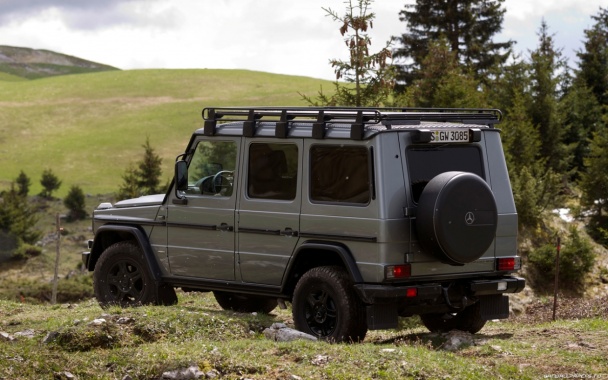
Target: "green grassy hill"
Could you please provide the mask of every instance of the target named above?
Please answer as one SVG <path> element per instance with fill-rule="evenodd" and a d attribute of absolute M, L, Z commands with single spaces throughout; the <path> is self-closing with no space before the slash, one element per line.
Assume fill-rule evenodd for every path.
<path fill-rule="evenodd" d="M 72 185 L 79 185 L 87 194 L 103 194 L 115 192 L 122 180 L 121 176 L 127 167 L 141 158 L 146 137 L 163 159 L 163 177 L 168 180 L 171 176 L 174 158 L 183 151 L 193 130 L 202 126 L 201 110 L 206 106 L 255 105 L 305 105 L 298 92 L 314 95 L 322 84 L 329 86 L 328 82 L 316 79 L 238 70 L 144 70 L 116 71 L 51 77 L 30 81 L 17 81 L 5 75 L 0 76 L 0 189 L 7 189 L 22 169 L 32 180 L 30 194 L 37 194 L 41 189 L 39 182 L 43 169 L 50 168 L 64 182 L 55 196 L 64 196 Z"/>

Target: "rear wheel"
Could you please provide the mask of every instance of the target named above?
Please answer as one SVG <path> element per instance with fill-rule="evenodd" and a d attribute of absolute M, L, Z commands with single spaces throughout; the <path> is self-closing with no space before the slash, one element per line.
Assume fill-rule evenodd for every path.
<path fill-rule="evenodd" d="M 358 342 L 364 340 L 367 330 L 367 325 L 365 317 L 365 309 L 354 292 L 350 278 L 344 269 L 340 267 L 316 267 L 305 273 L 297 284 L 294 293 L 292 309 L 295 327 L 299 330 L 325 340 L 336 342 Z"/>
<path fill-rule="evenodd" d="M 146 259 L 140 248 L 136 244 L 128 242 L 119 242 L 109 247 L 104 251 L 95 267 L 93 279 L 95 295 L 102 307 L 114 305 L 127 306 L 136 306 L 144 304 L 173 304 L 177 302 L 177 298 L 174 289 L 167 285 L 157 286 L 154 281 L 148 269 Z"/>
<path fill-rule="evenodd" d="M 432 332 L 447 332 L 453 330 L 457 330 L 466 331 L 474 334 L 480 331 L 485 326 L 486 322 L 481 316 L 480 302 L 478 302 L 455 314 L 447 313 L 443 313 L 424 314 L 420 316 L 423 323 L 428 330 Z"/>
<path fill-rule="evenodd" d="M 246 295 L 219 291 L 213 291 L 215 298 L 219 305 L 225 310 L 229 310 L 246 313 L 258 312 L 267 314 L 274 310 L 277 307 L 278 303 L 277 299 L 266 297 L 250 295 Z"/>

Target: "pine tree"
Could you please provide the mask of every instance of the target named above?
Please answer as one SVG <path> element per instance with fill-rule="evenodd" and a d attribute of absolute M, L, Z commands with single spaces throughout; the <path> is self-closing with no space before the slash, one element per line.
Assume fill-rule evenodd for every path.
<path fill-rule="evenodd" d="M 12 183 L 10 189 L 2 194 L 2 200 L 0 203 L 0 230 L 8 233 L 17 238 L 19 244 L 28 243 L 26 244 L 33 244 L 40 238 L 40 232 L 35 229 L 35 225 L 38 219 L 35 210 L 30 207 L 26 197 L 21 195 Z"/>
<path fill-rule="evenodd" d="M 550 169 L 546 169 L 545 159 L 539 156 L 540 138 L 530 119 L 526 110 L 526 96 L 521 93 L 515 93 L 512 107 L 507 109 L 505 118 L 501 125 L 504 149 L 520 225 L 535 227 L 540 221 L 544 210 L 555 205 L 559 202 L 559 177 Z"/>
<path fill-rule="evenodd" d="M 460 0 L 450 1 L 416 0 L 415 4 L 405 5 L 405 9 L 400 12 L 400 20 L 405 22 L 408 31 L 396 39 L 401 46 L 394 53 L 394 57 L 399 59 L 404 63 L 398 66 L 398 79 L 400 84 L 411 85 L 419 76 L 422 63 L 428 53 L 432 42 L 443 38 L 447 39 L 451 51 L 456 54 L 458 62 L 470 68 L 476 80 L 483 82 L 487 81 L 493 68 L 505 62 L 509 56 L 513 41 L 501 42 L 493 42 L 493 37 L 502 30 L 502 24 L 505 12 L 502 8 L 503 0 Z"/>
<path fill-rule="evenodd" d="M 562 74 L 567 62 L 562 58 L 561 50 L 555 47 L 553 37 L 549 32 L 547 23 L 543 20 L 538 33 L 539 39 L 539 46 L 531 52 L 530 75 L 532 80 L 531 89 L 531 99 L 528 112 L 534 125 L 538 130 L 541 142 L 540 151 L 542 157 L 546 158 L 546 166 L 558 173 L 566 173 L 569 163 L 569 159 L 566 148 L 562 141 L 565 133 L 558 111 L 558 101 L 564 78 Z"/>
<path fill-rule="evenodd" d="M 29 193 L 29 188 L 31 184 L 31 181 L 29 177 L 21 170 L 18 176 L 15 181 L 17 186 L 17 192 L 22 196 L 27 196 Z"/>
<path fill-rule="evenodd" d="M 40 182 L 43 188 L 40 194 L 43 198 L 51 198 L 54 191 L 59 189 L 62 183 L 58 178 L 53 172 L 52 169 L 44 169 Z"/>
<path fill-rule="evenodd" d="M 69 220 L 72 221 L 83 219 L 86 217 L 87 213 L 85 209 L 85 196 L 83 190 L 79 186 L 75 185 L 70 188 L 68 195 L 64 198 L 63 202 L 65 207 L 69 210 L 68 217 Z"/>
<path fill-rule="evenodd" d="M 393 69 L 387 61 L 393 56 L 390 50 L 391 41 L 387 42 L 386 46 L 374 54 L 370 54 L 371 39 L 367 32 L 373 27 L 374 13 L 370 12 L 372 0 L 355 0 L 355 6 L 352 0 L 347 0 L 346 15 L 340 16 L 330 8 L 322 8 L 334 21 L 338 21 L 341 25 L 339 30 L 349 51 L 349 60 L 330 59 L 330 64 L 334 69 L 336 76 L 333 95 L 326 95 L 321 88 L 315 100 L 301 93 L 302 98 L 311 105 L 320 106 L 377 106 L 386 105 L 387 99 L 392 93 L 394 85 L 394 78 Z M 347 81 L 347 85 L 341 84 L 339 80 Z"/>
<path fill-rule="evenodd" d="M 118 199 L 124 199 L 133 198 L 145 195 L 157 194 L 163 191 L 160 185 L 160 180 L 162 173 L 162 158 L 155 152 L 154 148 L 150 145 L 149 138 L 147 138 L 145 144 L 141 146 L 144 148 L 144 154 L 142 160 L 135 164 L 128 167 L 122 177 L 123 181 L 116 195 Z"/>
<path fill-rule="evenodd" d="M 595 22 L 591 29 L 585 30 L 584 50 L 577 51 L 577 57 L 580 59 L 578 76 L 586 83 L 587 87 L 591 88 L 600 105 L 608 106 L 608 8 L 600 8 L 598 14 L 591 17 Z"/>
<path fill-rule="evenodd" d="M 136 169 L 133 165 L 130 165 L 122 176 L 123 181 L 119 188 L 118 192 L 116 194 L 116 198 L 120 200 L 134 198 L 141 196 L 140 190 L 138 186 L 138 178 L 137 174 Z"/>
<path fill-rule="evenodd" d="M 572 173 L 571 178 L 575 179 L 579 178 L 580 174 L 585 171 L 584 159 L 589 153 L 589 145 L 595 132 L 606 127 L 602 120 L 602 109 L 591 89 L 579 78 L 575 78 L 573 85 L 568 89 L 567 93 L 559 103 L 560 119 L 563 123 L 564 131 L 563 142 L 567 147 L 572 158 L 568 171 Z"/>
<path fill-rule="evenodd" d="M 161 166 L 162 162 L 162 158 L 157 154 L 150 144 L 148 137 L 145 143 L 142 147 L 144 148 L 144 156 L 142 160 L 138 165 L 136 172 L 137 178 L 137 185 L 143 194 L 147 195 L 161 193 L 160 184 L 160 179 L 162 172 Z"/>
<path fill-rule="evenodd" d="M 604 208 L 605 210 L 608 201 L 608 130 L 602 128 L 593 134 L 593 139 L 590 145 L 590 155 L 584 159 L 586 172 L 582 174 L 580 184 L 583 195 L 581 201 L 582 204 L 594 210 L 597 216 L 601 219 Z"/>
<path fill-rule="evenodd" d="M 421 63 L 420 77 L 406 90 L 406 98 L 412 100 L 410 106 L 421 107 L 442 107 L 455 108 L 468 107 L 479 108 L 485 105 L 485 99 L 477 89 L 477 84 L 472 77 L 463 73 L 457 62 L 456 55 L 449 48 L 445 39 L 431 43 L 429 53 Z"/>

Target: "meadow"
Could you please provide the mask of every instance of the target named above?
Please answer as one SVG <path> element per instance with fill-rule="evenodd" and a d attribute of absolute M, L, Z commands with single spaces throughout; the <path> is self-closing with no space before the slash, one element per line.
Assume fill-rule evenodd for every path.
<path fill-rule="evenodd" d="M 141 158 L 146 137 L 162 159 L 163 177 L 167 182 L 172 175 L 174 158 L 184 150 L 192 132 L 204 124 L 200 113 L 205 106 L 306 106 L 299 93 L 315 95 L 322 86 L 331 87 L 331 82 L 310 78 L 237 70 L 135 70 L 59 76 L 33 80 L 22 80 L 9 74 L 0 74 L 0 191 L 8 188 L 22 170 L 32 179 L 31 194 L 37 194 L 42 188 L 38 182 L 44 169 L 51 169 L 64 182 L 55 196 L 64 197 L 72 185 L 79 185 L 86 194 L 108 194 L 116 191 L 128 166 Z"/>

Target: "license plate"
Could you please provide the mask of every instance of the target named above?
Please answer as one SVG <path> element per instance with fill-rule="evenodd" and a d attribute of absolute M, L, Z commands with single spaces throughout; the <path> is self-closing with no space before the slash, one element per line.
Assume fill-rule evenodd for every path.
<path fill-rule="evenodd" d="M 434 130 L 430 132 L 432 132 L 431 139 L 430 143 L 442 143 L 465 142 L 470 142 L 469 129 L 456 129 L 454 130 Z"/>

